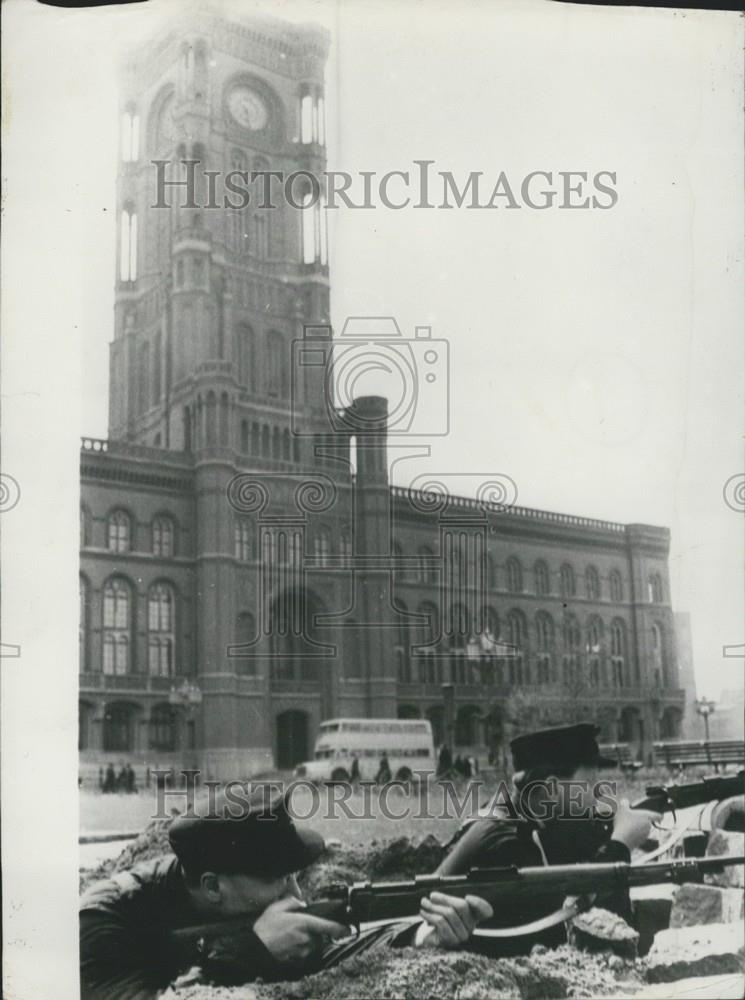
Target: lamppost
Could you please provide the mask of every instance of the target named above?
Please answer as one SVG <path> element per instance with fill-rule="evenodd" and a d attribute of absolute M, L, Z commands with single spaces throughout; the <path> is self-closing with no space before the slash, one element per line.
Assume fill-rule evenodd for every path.
<path fill-rule="evenodd" d="M 454 685 L 448 682 L 441 685 L 443 695 L 444 709 L 444 718 L 445 742 L 452 754 L 454 746 L 454 743 Z"/>
<path fill-rule="evenodd" d="M 169 703 L 175 706 L 180 706 L 184 709 L 188 721 L 192 720 L 194 708 L 202 702 L 202 692 L 198 685 L 185 678 L 179 688 L 172 684 L 169 695 Z M 187 750 L 195 750 L 194 746 L 188 746 Z"/>
<path fill-rule="evenodd" d="M 705 739 L 707 743 L 710 741 L 709 726 L 709 716 L 715 711 L 716 703 L 708 700 L 704 697 L 695 701 L 695 706 L 697 713 L 704 719 L 705 733 Z"/>

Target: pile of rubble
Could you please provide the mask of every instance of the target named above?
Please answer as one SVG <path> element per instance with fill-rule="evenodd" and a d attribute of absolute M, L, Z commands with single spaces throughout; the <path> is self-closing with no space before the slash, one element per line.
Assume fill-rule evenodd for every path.
<path fill-rule="evenodd" d="M 256 983 L 237 988 L 219 988 L 196 982 L 169 991 L 172 1000 L 301 1000 L 308 995 L 329 1000 L 353 1000 L 364 997 L 453 998 L 480 1000 L 488 998 L 641 997 L 663 996 L 665 990 L 677 996 L 742 997 L 745 992 L 744 868 L 729 867 L 720 875 L 707 876 L 704 884 L 653 887 L 634 900 L 637 931 L 616 916 L 596 908 L 575 919 L 569 945 L 551 952 L 537 945 L 529 957 L 497 960 L 466 952 L 383 950 L 363 955 L 340 966 L 293 983 Z M 407 838 L 361 846 L 345 846 L 332 840 L 320 860 L 301 875 L 302 886 L 308 898 L 319 894 L 330 882 L 349 882 L 371 878 L 400 879 L 435 870 L 445 850 L 431 835 L 418 842 Z M 115 859 L 84 875 L 86 883 L 168 852 L 168 820 L 155 821 Z M 707 855 L 745 854 L 745 834 L 718 830 L 709 837 Z"/>

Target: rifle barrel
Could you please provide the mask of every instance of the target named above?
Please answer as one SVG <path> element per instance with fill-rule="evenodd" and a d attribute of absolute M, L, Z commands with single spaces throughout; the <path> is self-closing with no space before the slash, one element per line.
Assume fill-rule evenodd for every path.
<path fill-rule="evenodd" d="M 598 863 L 522 868 L 473 869 L 469 874 L 450 876 L 424 876 L 401 882 L 361 882 L 348 886 L 335 886 L 328 897 L 311 902 L 304 912 L 348 925 L 414 916 L 418 913 L 422 899 L 435 891 L 462 898 L 466 895 L 480 896 L 495 906 L 526 898 L 556 897 L 559 902 L 566 896 L 608 892 L 614 889 L 657 884 L 699 881 L 704 874 L 722 871 L 727 865 L 745 865 L 745 856 L 722 856 L 638 865 Z M 214 923 L 174 929 L 170 936 L 177 943 L 232 935 L 251 928 L 255 918 L 237 917 Z"/>

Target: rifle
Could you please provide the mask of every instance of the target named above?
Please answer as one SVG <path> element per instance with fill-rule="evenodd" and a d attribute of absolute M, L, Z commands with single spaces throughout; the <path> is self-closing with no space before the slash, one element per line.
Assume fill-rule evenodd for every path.
<path fill-rule="evenodd" d="M 704 777 L 699 781 L 682 785 L 656 786 L 647 786 L 645 797 L 632 804 L 632 808 L 645 809 L 662 813 L 705 804 L 711 801 L 719 801 L 743 793 L 745 789 L 745 768 L 734 775 L 712 775 Z"/>
<path fill-rule="evenodd" d="M 475 868 L 466 874 L 449 876 L 425 875 L 401 882 L 358 882 L 351 885 L 336 882 L 327 889 L 325 897 L 310 903 L 302 912 L 337 922 L 358 929 L 362 923 L 395 921 L 417 916 L 423 898 L 435 891 L 462 898 L 470 894 L 486 899 L 497 912 L 515 901 L 538 896 L 580 896 L 655 884 L 700 881 L 705 874 L 720 873 L 726 866 L 745 864 L 745 855 L 682 860 L 638 866 L 621 863 L 595 863 L 538 867 Z M 180 944 L 237 933 L 250 927 L 254 918 L 241 917 L 197 926 L 174 929 L 171 933 L 173 940 Z M 502 936 L 512 936 L 515 930 L 525 933 L 524 928 L 517 928 Z"/>

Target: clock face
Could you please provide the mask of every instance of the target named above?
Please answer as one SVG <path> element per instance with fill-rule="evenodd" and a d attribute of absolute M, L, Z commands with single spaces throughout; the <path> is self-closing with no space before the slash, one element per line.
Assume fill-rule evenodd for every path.
<path fill-rule="evenodd" d="M 257 131 L 262 129 L 266 126 L 268 119 L 267 107 L 263 99 L 253 90 L 247 86 L 241 85 L 234 88 L 229 94 L 228 105 L 231 115 L 241 126 L 252 131 Z"/>

